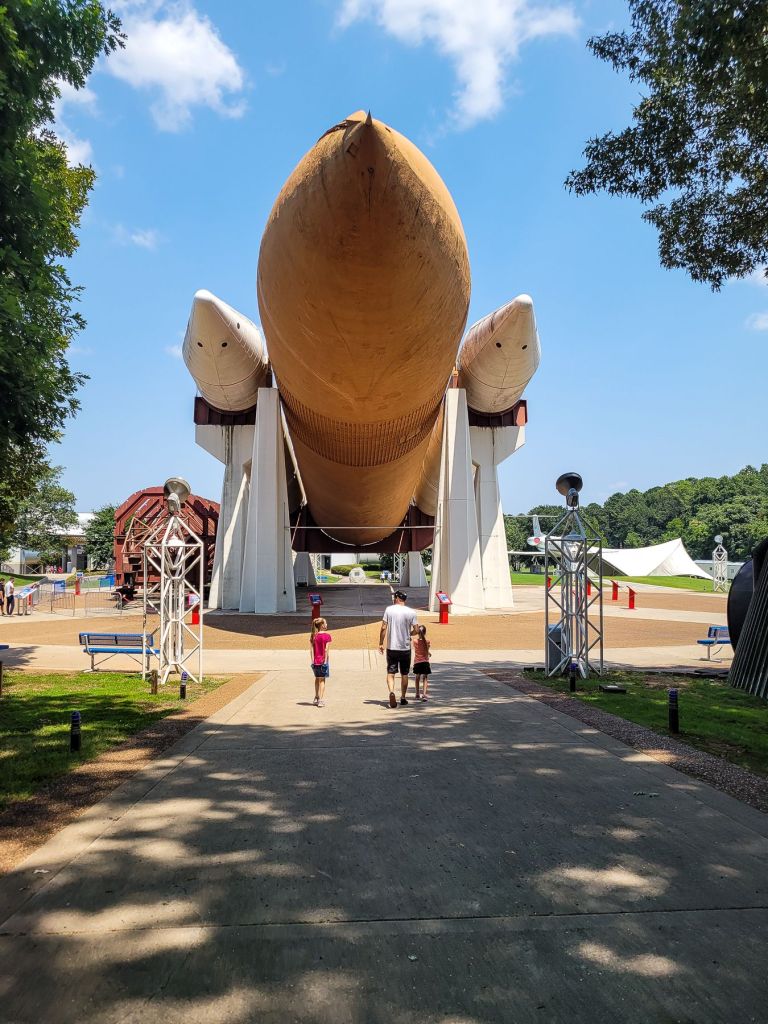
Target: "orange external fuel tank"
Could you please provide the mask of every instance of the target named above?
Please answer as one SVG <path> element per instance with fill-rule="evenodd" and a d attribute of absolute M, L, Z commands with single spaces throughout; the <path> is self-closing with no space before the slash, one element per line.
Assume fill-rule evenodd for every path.
<path fill-rule="evenodd" d="M 409 139 L 360 111 L 328 131 L 299 163 L 279 194 L 266 225 L 259 255 L 258 294 L 261 321 L 313 521 L 337 539 L 353 546 L 376 543 L 400 524 L 413 497 L 430 437 L 457 354 L 469 304 L 470 275 L 465 236 L 455 204 L 436 170 Z"/>

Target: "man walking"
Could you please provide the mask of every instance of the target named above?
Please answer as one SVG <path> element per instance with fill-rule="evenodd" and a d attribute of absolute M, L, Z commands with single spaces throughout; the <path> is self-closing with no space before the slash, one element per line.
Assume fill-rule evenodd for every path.
<path fill-rule="evenodd" d="M 13 579 L 9 578 L 5 584 L 6 614 L 13 615 L 15 602 L 15 588 Z"/>
<path fill-rule="evenodd" d="M 387 682 L 389 690 L 389 704 L 392 709 L 398 706 L 394 690 L 396 673 L 401 675 L 401 694 L 400 705 L 407 705 L 408 678 L 411 664 L 411 638 L 418 624 L 416 612 L 406 606 L 407 595 L 399 590 L 394 592 L 394 603 L 385 609 L 380 631 L 379 652 L 384 654 L 386 645 L 387 675 Z"/>

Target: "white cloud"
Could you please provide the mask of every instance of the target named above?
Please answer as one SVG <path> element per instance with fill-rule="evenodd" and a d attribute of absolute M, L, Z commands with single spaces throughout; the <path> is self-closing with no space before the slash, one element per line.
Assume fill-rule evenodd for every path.
<path fill-rule="evenodd" d="M 750 315 L 745 322 L 745 325 L 748 329 L 756 331 L 768 331 L 768 312 L 762 312 Z"/>
<path fill-rule="evenodd" d="M 71 128 L 67 122 L 65 114 L 67 107 L 78 107 L 93 115 L 96 111 L 96 94 L 88 87 L 76 89 L 65 81 L 58 81 L 58 86 L 60 93 L 54 104 L 54 130 L 59 139 L 65 144 L 67 151 L 67 160 L 71 167 L 80 164 L 91 164 L 93 156 L 93 152 L 91 144 L 88 140 L 80 138 Z"/>
<path fill-rule="evenodd" d="M 115 240 L 120 244 L 125 245 L 134 245 L 138 247 L 150 250 L 156 249 L 161 240 L 160 234 L 156 229 L 150 228 L 142 228 L 128 229 L 121 225 L 117 225 L 114 231 Z"/>
<path fill-rule="evenodd" d="M 370 19 L 404 44 L 414 46 L 430 42 L 453 63 L 459 87 L 455 97 L 454 119 L 459 127 L 467 127 L 481 120 L 494 117 L 503 106 L 508 64 L 517 58 L 521 45 L 529 40 L 551 35 L 574 35 L 579 21 L 570 5 L 538 5 L 530 0 L 342 0 L 338 22 L 345 28 L 357 21 Z"/>
<path fill-rule="evenodd" d="M 106 61 L 105 70 L 132 87 L 147 91 L 156 96 L 150 108 L 157 127 L 164 131 L 179 132 L 190 123 L 193 106 L 207 106 L 225 117 L 240 117 L 245 110 L 244 102 L 236 97 L 245 87 L 245 75 L 234 54 L 222 40 L 210 19 L 198 13 L 187 0 L 172 3 L 134 2 L 118 4 L 127 36 L 125 48 L 117 51 Z"/>
<path fill-rule="evenodd" d="M 165 350 L 167 354 L 177 359 L 183 359 L 182 344 L 176 344 L 178 345 L 166 346 Z"/>

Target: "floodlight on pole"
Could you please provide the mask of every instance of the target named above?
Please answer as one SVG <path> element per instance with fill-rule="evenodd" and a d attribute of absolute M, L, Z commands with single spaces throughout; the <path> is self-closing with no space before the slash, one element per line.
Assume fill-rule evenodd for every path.
<path fill-rule="evenodd" d="M 159 682 L 165 685 L 171 673 L 186 674 L 198 683 L 202 677 L 203 630 L 202 610 L 204 578 L 204 549 L 202 540 L 193 532 L 180 513 L 191 492 L 189 484 L 181 477 L 171 477 L 165 482 L 164 491 L 168 517 L 160 520 L 147 536 L 143 548 L 144 572 L 144 635 L 146 648 L 147 619 L 150 614 L 160 614 L 159 665 Z M 150 565 L 159 576 L 160 584 L 148 585 Z M 146 669 L 147 660 L 145 651 L 144 665 Z"/>
<path fill-rule="evenodd" d="M 565 514 L 545 537 L 545 575 L 551 582 L 545 590 L 545 667 L 547 675 L 552 676 L 570 671 L 587 677 L 591 669 L 602 675 L 603 668 L 603 610 L 602 539 L 589 522 L 583 519 L 579 511 L 579 495 L 584 482 L 577 472 L 561 474 L 556 483 L 556 489 L 565 498 L 566 506 Z"/>
<path fill-rule="evenodd" d="M 727 551 L 723 545 L 723 536 L 718 534 L 714 538 L 716 546 L 712 553 L 713 571 L 713 592 L 725 592 L 728 588 L 728 556 Z"/>

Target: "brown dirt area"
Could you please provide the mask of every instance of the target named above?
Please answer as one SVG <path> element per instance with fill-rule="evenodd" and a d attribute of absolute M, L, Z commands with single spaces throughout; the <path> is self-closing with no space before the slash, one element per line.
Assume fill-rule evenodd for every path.
<path fill-rule="evenodd" d="M 474 650 L 522 649 L 541 646 L 543 630 L 543 616 L 541 611 L 517 614 L 453 617 L 448 626 L 439 626 L 435 614 L 422 615 L 421 621 L 428 625 L 430 639 L 435 649 Z M 308 645 L 308 622 L 291 616 L 217 615 L 206 619 L 205 645 L 208 650 L 236 649 L 245 650 L 262 650 L 266 649 L 299 650 Z M 66 619 L 46 621 L 24 620 L 4 627 L 0 635 L 8 644 L 78 646 L 78 632 L 87 630 L 100 631 L 138 632 L 142 629 L 141 617 L 126 616 L 119 618 Z M 698 623 L 642 619 L 642 610 L 638 608 L 638 618 L 605 617 L 605 644 L 614 647 L 660 646 L 689 644 L 706 635 L 706 626 Z M 329 626 L 333 634 L 335 649 L 352 650 L 375 648 L 378 644 L 379 617 L 342 617 L 329 618 Z"/>
<path fill-rule="evenodd" d="M 7 872 L 39 846 L 141 769 L 184 735 L 241 694 L 263 676 L 263 672 L 236 676 L 183 709 L 157 721 L 147 728 L 97 757 L 80 765 L 67 774 L 53 781 L 29 799 L 10 804 L 0 815 L 0 873 Z"/>
<path fill-rule="evenodd" d="M 665 609 L 684 611 L 702 611 L 714 614 L 725 614 L 727 603 L 727 598 L 721 594 L 713 595 L 690 593 L 690 594 L 674 591 L 662 593 L 651 591 L 638 590 L 636 594 L 636 606 L 638 610 L 645 608 Z M 607 607 L 612 605 L 626 608 L 627 602 L 626 592 L 620 591 L 620 600 L 616 602 L 610 602 L 610 588 L 604 598 Z"/>

